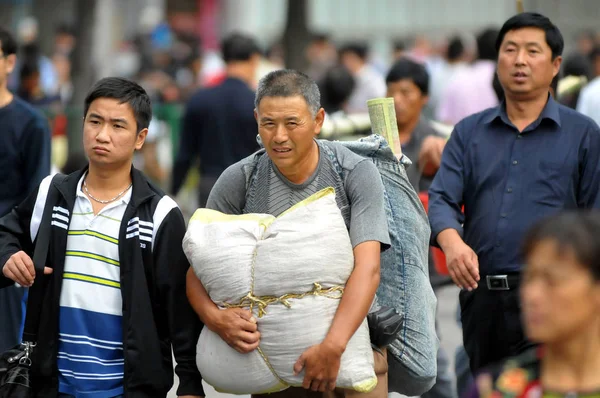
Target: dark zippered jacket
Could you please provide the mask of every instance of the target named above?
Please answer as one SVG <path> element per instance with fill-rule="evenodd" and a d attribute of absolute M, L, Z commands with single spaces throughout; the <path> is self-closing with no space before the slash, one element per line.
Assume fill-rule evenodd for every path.
<path fill-rule="evenodd" d="M 178 395 L 204 395 L 201 378 L 196 365 L 196 344 L 203 325 L 191 307 L 186 296 L 186 274 L 189 264 L 182 249 L 182 240 L 187 228 L 181 212 L 174 201 L 150 183 L 142 173 L 132 167 L 132 197 L 125 211 L 119 234 L 119 252 L 123 318 L 124 380 L 124 394 L 126 398 L 165 397 L 173 384 L 172 346 L 177 366 L 175 370 L 179 378 Z M 44 283 L 44 303 L 41 312 L 37 346 L 34 351 L 32 370 L 36 397 L 56 397 L 58 386 L 57 352 L 58 346 L 59 306 L 68 232 L 62 221 L 57 223 L 51 222 L 49 247 L 46 266 L 53 268 L 53 273 L 36 279 L 36 283 Z M 15 253 L 22 250 L 32 257 L 44 209 L 58 215 L 70 217 L 74 207 L 78 182 L 87 170 L 83 169 L 56 181 L 50 176 L 45 178 L 36 190 L 0 221 L 0 268 Z M 153 230 L 152 237 L 128 232 L 127 226 L 139 222 Z M 57 203 L 45 203 L 49 192 L 54 189 L 59 191 Z M 0 274 L 0 288 L 14 283 Z"/>

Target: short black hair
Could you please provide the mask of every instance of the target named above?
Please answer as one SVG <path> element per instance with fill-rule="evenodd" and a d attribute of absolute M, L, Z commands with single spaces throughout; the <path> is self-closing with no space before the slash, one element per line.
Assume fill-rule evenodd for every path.
<path fill-rule="evenodd" d="M 152 115 L 152 108 L 150 99 L 147 93 L 140 85 L 129 79 L 118 77 L 107 77 L 96 82 L 86 96 L 84 104 L 84 119 L 93 101 L 100 98 L 109 98 L 118 100 L 121 103 L 125 103 L 129 104 L 133 111 L 136 121 L 138 134 L 143 129 L 148 128 Z"/>
<path fill-rule="evenodd" d="M 75 29 L 70 25 L 66 23 L 63 23 L 56 26 L 55 35 L 67 35 L 74 36 L 75 34 Z"/>
<path fill-rule="evenodd" d="M 407 50 L 407 45 L 405 41 L 403 40 L 396 40 L 393 45 L 393 47 L 394 51 L 398 52 L 399 51 L 403 51 Z"/>
<path fill-rule="evenodd" d="M 447 57 L 449 61 L 455 61 L 459 59 L 464 53 L 465 49 L 463 42 L 461 38 L 456 36 L 451 38 L 448 44 L 447 51 Z"/>
<path fill-rule="evenodd" d="M 562 55 L 564 48 L 564 39 L 559 29 L 545 16 L 538 13 L 530 12 L 524 12 L 516 15 L 507 20 L 500 30 L 496 43 L 496 51 L 499 52 L 503 40 L 507 32 L 518 29 L 531 27 L 540 29 L 545 32 L 546 41 L 552 52 L 552 59 Z"/>
<path fill-rule="evenodd" d="M 294 70 L 288 69 L 274 70 L 260 79 L 255 97 L 255 108 L 258 109 L 263 98 L 268 97 L 285 97 L 302 96 L 306 102 L 313 116 L 316 115 L 321 107 L 321 96 L 320 91 L 316 82 L 304 73 Z"/>
<path fill-rule="evenodd" d="M 561 252 L 565 249 L 572 250 L 579 263 L 588 269 L 596 281 L 600 282 L 600 212 L 596 210 L 571 210 L 555 214 L 539 221 L 526 234 L 522 251 L 525 258 L 530 254 L 541 241 L 550 240 L 557 243 Z"/>
<path fill-rule="evenodd" d="M 412 80 L 414 84 L 418 87 L 423 95 L 429 95 L 429 75 L 424 65 L 407 58 L 403 58 L 395 62 L 388 73 L 386 80 L 386 84 L 394 83 L 404 79 Z"/>
<path fill-rule="evenodd" d="M 223 40 L 222 45 L 222 54 L 224 62 L 227 63 L 238 61 L 247 61 L 257 54 L 261 54 L 261 50 L 255 40 L 250 36 L 239 33 L 232 33 Z"/>
<path fill-rule="evenodd" d="M 477 47 L 478 55 L 478 59 L 483 60 L 488 60 L 495 61 L 497 58 L 498 50 L 496 49 L 497 39 L 499 36 L 499 31 L 493 28 L 489 28 L 482 31 L 476 38 Z"/>
<path fill-rule="evenodd" d="M 10 31 L 0 26 L 0 47 L 4 56 L 12 55 L 17 53 L 17 43 L 14 37 Z"/>
<path fill-rule="evenodd" d="M 40 75 L 40 71 L 38 63 L 34 60 L 28 60 L 22 64 L 19 71 L 19 77 L 21 81 L 32 77 Z"/>
<path fill-rule="evenodd" d="M 346 53 L 352 53 L 356 55 L 363 60 L 367 61 L 368 53 L 368 44 L 361 42 L 350 43 L 346 44 L 340 48 L 339 52 L 340 56 Z"/>
<path fill-rule="evenodd" d="M 592 76 L 592 65 L 588 56 L 581 54 L 577 53 L 566 57 L 562 65 L 562 76 L 586 76 L 589 80 Z"/>
<path fill-rule="evenodd" d="M 322 101 L 327 112 L 338 111 L 351 95 L 355 86 L 355 80 L 350 71 L 342 65 L 337 65 L 328 69 L 322 81 L 321 90 L 323 98 Z"/>

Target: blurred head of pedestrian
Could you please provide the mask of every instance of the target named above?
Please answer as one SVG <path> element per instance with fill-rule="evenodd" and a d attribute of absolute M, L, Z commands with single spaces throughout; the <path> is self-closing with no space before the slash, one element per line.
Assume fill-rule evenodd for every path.
<path fill-rule="evenodd" d="M 450 39 L 447 46 L 446 55 L 446 59 L 448 63 L 453 64 L 459 63 L 465 60 L 465 47 L 462 40 L 459 36 L 455 36 Z"/>
<path fill-rule="evenodd" d="M 19 85 L 18 96 L 29 102 L 35 101 L 39 97 L 43 96 L 40 79 L 40 72 L 38 64 L 35 60 L 29 59 L 22 64 L 19 71 Z"/>
<path fill-rule="evenodd" d="M 497 40 L 499 33 L 497 29 L 489 28 L 484 30 L 476 36 L 477 55 L 477 59 L 480 60 L 496 61 L 497 57 L 497 51 L 496 46 Z"/>
<path fill-rule="evenodd" d="M 592 64 L 588 56 L 576 53 L 565 58 L 562 64 L 562 71 L 561 73 L 563 77 L 572 76 L 584 76 L 589 79 L 593 78 Z"/>
<path fill-rule="evenodd" d="M 226 72 L 228 76 L 238 78 L 250 85 L 254 85 L 256 75 L 262 56 L 261 50 L 256 41 L 253 37 L 240 33 L 232 33 L 223 40 L 221 47 L 222 56 L 226 66 Z"/>
<path fill-rule="evenodd" d="M 394 42 L 393 48 L 393 52 L 392 57 L 394 61 L 398 60 L 402 58 L 406 55 L 408 49 L 407 48 L 406 42 L 403 40 L 398 40 Z"/>
<path fill-rule="evenodd" d="M 355 76 L 361 71 L 368 61 L 368 47 L 366 43 L 358 42 L 353 42 L 355 43 L 350 43 L 340 48 L 339 53 L 340 60 L 343 65 Z"/>
<path fill-rule="evenodd" d="M 322 82 L 321 88 L 323 99 L 323 106 L 325 110 L 329 114 L 343 110 L 355 87 L 355 82 L 354 78 L 347 68 L 342 65 L 337 65 L 327 70 L 327 71 Z"/>
<path fill-rule="evenodd" d="M 386 78 L 387 92 L 386 96 L 394 98 L 397 123 L 400 131 L 404 127 L 416 125 L 421 117 L 421 113 L 428 101 L 429 97 L 429 75 L 424 65 L 407 58 L 403 58 L 396 62 L 391 68 Z"/>
<path fill-rule="evenodd" d="M 317 145 L 314 140 L 321 130 L 325 116 L 325 112 L 321 105 L 320 93 L 316 82 L 303 73 L 293 70 L 278 70 L 268 74 L 260 80 L 256 94 L 255 103 L 255 116 L 258 124 L 259 134 L 268 155 L 279 171 L 291 181 L 297 183 L 303 182 L 315 170 L 311 167 L 318 165 L 319 153 Z"/>
<path fill-rule="evenodd" d="M 83 146 L 90 163 L 90 167 L 113 170 L 131 167 L 134 152 L 141 149 L 145 140 L 152 115 L 151 101 L 145 90 L 138 84 L 128 79 L 112 77 L 102 79 L 95 84 L 87 94 L 84 104 L 83 139 Z"/>
<path fill-rule="evenodd" d="M 585 30 L 580 32 L 577 38 L 577 49 L 580 54 L 585 56 L 589 55 L 596 45 L 596 32 L 593 30 Z"/>
<path fill-rule="evenodd" d="M 66 24 L 61 24 L 56 28 L 54 42 L 54 52 L 68 57 L 72 54 L 76 43 L 76 39 L 74 29 L 70 26 Z"/>
<path fill-rule="evenodd" d="M 14 70 L 16 63 L 17 44 L 12 34 L 7 30 L 1 27 L 0 28 L 0 91 L 6 90 L 8 77 Z"/>
<path fill-rule="evenodd" d="M 337 50 L 335 46 L 328 35 L 323 33 L 314 34 L 306 50 L 306 55 L 309 63 L 329 66 L 333 63 L 335 63 L 337 58 Z"/>
<path fill-rule="evenodd" d="M 557 27 L 546 17 L 537 13 L 521 13 L 509 19 L 502 27 L 496 41 L 496 48 L 498 52 L 498 65 L 497 72 L 507 99 L 525 101 L 547 96 L 551 83 L 560 70 L 564 41 L 561 33 Z"/>
<path fill-rule="evenodd" d="M 579 340 L 581 348 L 598 345 L 600 326 L 600 216 L 596 210 L 565 212 L 545 219 L 536 225 L 529 231 L 524 244 L 524 257 L 526 264 L 523 275 L 521 290 L 521 296 L 524 324 L 528 338 L 537 343 L 543 343 L 550 348 L 571 345 Z"/>

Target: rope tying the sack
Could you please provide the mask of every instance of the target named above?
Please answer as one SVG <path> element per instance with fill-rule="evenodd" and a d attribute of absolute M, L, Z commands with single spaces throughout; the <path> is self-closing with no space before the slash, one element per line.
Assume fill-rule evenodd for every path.
<path fill-rule="evenodd" d="M 257 314 L 259 318 L 263 317 L 266 313 L 266 308 L 270 305 L 279 303 L 288 308 L 291 308 L 291 304 L 289 300 L 296 299 L 301 299 L 310 296 L 321 296 L 333 299 L 341 299 L 344 291 L 344 286 L 334 286 L 327 288 L 323 288 L 321 284 L 315 282 L 313 285 L 313 289 L 304 293 L 290 293 L 282 295 L 278 297 L 274 296 L 255 296 L 251 291 L 236 304 L 222 303 L 221 305 L 226 308 L 250 308 L 250 310 L 257 308 Z"/>

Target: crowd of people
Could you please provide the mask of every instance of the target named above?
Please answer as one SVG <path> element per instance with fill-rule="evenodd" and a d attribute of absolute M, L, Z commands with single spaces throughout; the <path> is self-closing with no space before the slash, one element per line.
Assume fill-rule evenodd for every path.
<path fill-rule="evenodd" d="M 389 68 L 371 60 L 367 44 L 354 42 L 338 46 L 326 35 L 316 35 L 306 50 L 309 66 L 305 73 L 284 68 L 249 35 L 236 33 L 225 37 L 220 47 L 224 68 L 214 75 L 203 74 L 199 39 L 157 30 L 135 39 L 140 68 L 123 63 L 122 77 L 101 79 L 91 88 L 83 105 L 83 168 L 69 175 L 50 175 L 50 126 L 36 107 L 65 106 L 71 99 L 70 56 L 78 42 L 68 26 L 57 29 L 54 55 L 48 59 L 36 48 L 36 23 L 23 24 L 16 41 L 8 30 L 0 30 L 0 155 L 1 164 L 0 225 L 0 353 L 27 341 L 34 344 L 32 388 L 39 397 L 165 397 L 173 382 L 172 351 L 175 358 L 180 398 L 205 395 L 196 363 L 197 343 L 202 326 L 210 329 L 241 354 L 255 350 L 261 343 L 260 322 L 249 309 L 218 307 L 190 267 L 181 245 L 186 228 L 184 212 L 159 186 L 176 199 L 192 166 L 198 165 L 197 206 L 233 215 L 264 213 L 276 216 L 331 185 L 349 234 L 355 261 L 337 312 L 323 343 L 309 348 L 292 366 L 297 374 L 304 372 L 303 384 L 268 395 L 275 397 L 385 397 L 389 391 L 432 398 L 520 396 L 596 396 L 600 390 L 600 264 L 600 216 L 594 212 L 600 204 L 600 43 L 594 33 L 581 34 L 576 53 L 563 57 L 565 42 L 559 29 L 546 16 L 524 12 L 509 19 L 500 29 L 485 29 L 474 37 L 459 34 L 435 49 L 420 37 L 412 44 L 398 43 Z M 437 247 L 444 252 L 448 275 L 438 275 L 433 255 L 424 265 L 417 259 L 401 259 L 428 270 L 432 290 L 450 282 L 460 287 L 458 319 L 463 331 L 463 346 L 456 353 L 455 381 L 448 367 L 448 354 L 440 348 L 422 363 L 422 374 L 412 374 L 390 349 L 374 345 L 373 356 L 380 387 L 363 394 L 335 388 L 341 358 L 350 338 L 372 311 L 373 299 L 387 295 L 377 288 L 385 273 L 383 257 L 392 250 L 394 224 L 389 210 L 397 206 L 376 166 L 338 142 L 371 135 L 367 99 L 394 97 L 396 126 L 403 152 L 391 163 L 401 165 L 394 177 L 413 187 L 409 195 L 428 194 L 428 223 L 418 221 L 423 207 L 402 207 L 409 221 L 399 232 L 414 235 L 431 230 L 431 240 L 414 252 Z M 181 103 L 184 107 L 172 170 L 161 169 L 152 109 L 158 103 Z M 414 341 L 427 331 L 416 327 L 398 337 L 411 351 L 427 352 Z M 44 264 L 33 264 L 42 241 L 49 247 Z M 135 152 L 144 150 L 143 173 L 132 167 Z M 39 323 L 23 320 L 34 312 Z M 428 315 L 427 302 L 417 310 Z"/>

